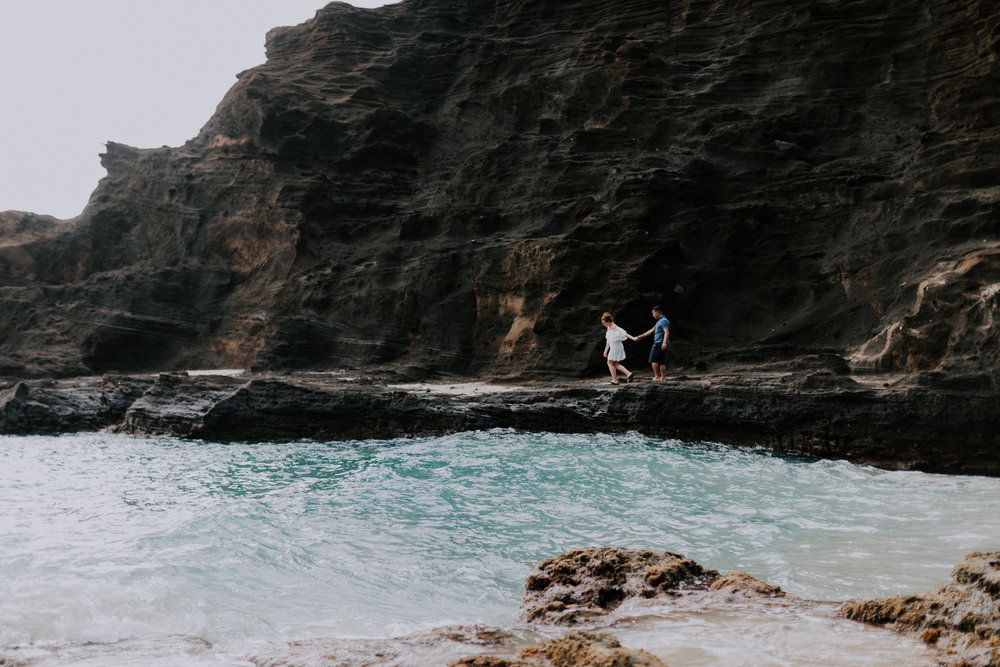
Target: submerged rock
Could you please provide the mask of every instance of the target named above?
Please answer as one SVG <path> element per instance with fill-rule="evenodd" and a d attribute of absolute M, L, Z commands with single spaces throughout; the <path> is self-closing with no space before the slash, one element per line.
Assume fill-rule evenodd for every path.
<path fill-rule="evenodd" d="M 970 553 L 953 570 L 951 583 L 923 594 L 898 596 L 889 598 L 849 601 L 842 606 L 841 613 L 847 618 L 867 623 L 886 626 L 899 632 L 917 635 L 925 642 L 944 652 L 951 664 L 967 667 L 1000 667 L 1000 552 L 980 553 Z"/>
<path fill-rule="evenodd" d="M 633 650 L 622 647 L 617 638 L 610 634 L 572 631 L 562 637 L 542 642 L 521 650 L 513 657 L 490 655 L 480 655 L 468 657 L 453 663 L 452 667 L 667 667 L 659 658 L 643 650 Z"/>
<path fill-rule="evenodd" d="M 406 665 L 447 665 L 473 650 L 513 653 L 528 642 L 507 631 L 481 626 L 455 626 L 394 638 L 366 639 L 325 639 L 302 640 L 261 650 L 248 658 L 248 662 L 257 667 L 298 667 L 305 665 L 320 667 L 369 667 L 377 665 L 387 667 Z"/>

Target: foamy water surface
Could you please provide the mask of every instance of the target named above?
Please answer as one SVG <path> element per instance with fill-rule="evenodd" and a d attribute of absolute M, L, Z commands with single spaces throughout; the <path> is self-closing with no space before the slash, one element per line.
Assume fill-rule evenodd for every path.
<path fill-rule="evenodd" d="M 661 548 L 681 553 L 721 572 L 739 568 L 804 598 L 830 601 L 920 591 L 945 582 L 965 552 L 1000 548 L 1000 480 L 877 470 L 842 462 L 789 459 L 710 444 L 689 444 L 637 435 L 563 435 L 492 431 L 423 439 L 334 443 L 226 444 L 100 434 L 0 438 L 0 657 L 40 661 L 33 664 L 246 664 L 253 655 L 281 655 L 290 642 L 396 637 L 448 625 L 512 626 L 527 570 L 541 560 L 580 547 L 606 545 Z M 753 664 L 852 664 L 852 656 L 868 656 L 863 664 L 914 664 L 929 657 L 915 642 L 833 619 L 830 606 L 819 605 L 816 614 L 718 610 L 676 613 L 663 609 L 620 620 L 613 630 L 626 645 L 651 649 L 672 665 Z M 444 663 L 463 654 L 460 646 L 412 664 Z M 323 665 L 326 648 L 302 660 Z"/>

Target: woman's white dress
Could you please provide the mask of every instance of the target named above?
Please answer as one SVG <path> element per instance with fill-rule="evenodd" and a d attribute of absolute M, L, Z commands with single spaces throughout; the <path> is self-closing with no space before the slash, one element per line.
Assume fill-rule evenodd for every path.
<path fill-rule="evenodd" d="M 623 361 L 626 357 L 623 341 L 627 339 L 628 335 L 626 331 L 620 327 L 616 326 L 606 331 L 606 339 L 609 346 L 609 351 L 607 359 L 610 361 Z"/>

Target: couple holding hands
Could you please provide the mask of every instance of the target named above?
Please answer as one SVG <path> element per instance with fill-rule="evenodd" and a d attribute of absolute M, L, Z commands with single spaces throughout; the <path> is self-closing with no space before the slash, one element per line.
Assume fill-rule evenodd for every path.
<path fill-rule="evenodd" d="M 626 382 L 632 382 L 634 374 L 619 363 L 626 358 L 623 343 L 626 339 L 637 341 L 652 334 L 654 340 L 649 356 L 649 362 L 652 368 L 654 381 L 664 381 L 668 362 L 666 354 L 670 347 L 669 337 L 670 323 L 664 315 L 661 306 L 655 306 L 652 310 L 652 316 L 656 321 L 653 328 L 638 336 L 632 336 L 626 331 L 615 324 L 613 316 L 607 312 L 602 315 L 602 323 L 606 329 L 606 344 L 604 353 L 612 378 L 611 384 L 618 385 L 618 372 L 625 374 Z"/>

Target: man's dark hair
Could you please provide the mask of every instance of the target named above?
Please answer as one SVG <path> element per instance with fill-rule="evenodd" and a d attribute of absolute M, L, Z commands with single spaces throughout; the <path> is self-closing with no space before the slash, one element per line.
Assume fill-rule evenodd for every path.
<path fill-rule="evenodd" d="M 656 305 L 650 310 L 658 312 L 662 314 L 664 313 L 664 311 L 662 307 L 658 305 Z"/>

